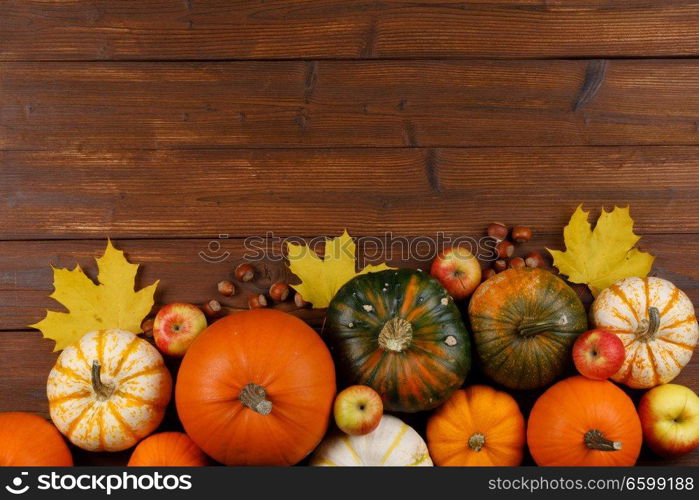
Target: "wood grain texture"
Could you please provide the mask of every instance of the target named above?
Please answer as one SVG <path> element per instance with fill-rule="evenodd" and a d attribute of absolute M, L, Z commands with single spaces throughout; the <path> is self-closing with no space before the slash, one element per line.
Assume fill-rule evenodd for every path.
<path fill-rule="evenodd" d="M 694 0 L 664 0 L 660 3 L 636 0 L 423 0 L 419 2 L 318 0 L 231 1 L 225 0 L 150 0 L 146 3 L 123 0 L 75 0 L 56 2 L 36 0 L 10 0 L 0 3 L 0 26 L 2 30 L 0 60 L 34 59 L 55 60 L 182 59 L 389 58 L 436 57 L 441 58 L 528 58 L 634 56 L 648 57 L 695 56 L 699 53 L 699 5 Z"/>
<path fill-rule="evenodd" d="M 603 64 L 585 60 L 560 61 L 297 61 L 201 63 L 0 63 L 0 150 L 89 150 L 114 148 L 153 149 L 231 147 L 375 147 L 645 145 L 699 144 L 699 63 L 695 60 L 614 60 Z"/>
<path fill-rule="evenodd" d="M 441 232 L 478 235 L 493 220 L 529 224 L 539 233 L 559 233 L 579 202 L 594 210 L 630 204 L 640 234 L 699 232 L 699 179 L 696 174 L 697 147 L 568 148 L 383 149 L 301 150 L 196 150 L 180 151 L 0 152 L 0 239 L 115 238 L 159 238 L 263 235 L 270 230 L 281 236 L 336 235 L 346 228 L 354 235 L 381 235 L 388 231 L 403 236 Z"/>

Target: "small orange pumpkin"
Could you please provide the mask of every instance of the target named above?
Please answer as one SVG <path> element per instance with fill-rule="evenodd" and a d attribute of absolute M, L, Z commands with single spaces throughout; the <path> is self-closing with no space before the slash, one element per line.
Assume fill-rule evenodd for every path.
<path fill-rule="evenodd" d="M 619 387 L 608 381 L 596 381 L 580 376 L 576 376 L 561 381 L 549 388 L 536 402 L 531 412 L 528 424 L 527 439 L 530 451 L 537 464 L 543 466 L 634 466 L 639 454 L 642 440 L 640 419 L 630 398 Z"/>
<path fill-rule="evenodd" d="M 195 467 L 208 465 L 208 458 L 194 442 L 186 434 L 179 432 L 163 432 L 149 436 L 138 444 L 131 455 L 128 466 L 160 467 L 164 466 Z"/>
<path fill-rule="evenodd" d="M 449 400 L 435 411 L 428 421 L 427 430 L 428 451 L 437 466 L 515 466 L 521 464 L 526 437 L 524 418 L 515 400 L 508 394 L 483 385 L 476 385 L 455 392 Z"/>
<path fill-rule="evenodd" d="M 70 451 L 58 430 L 51 423 L 36 415 L 20 412 L 0 413 L 0 466 L 26 467 L 31 466 L 49 466 L 53 467 L 72 466 L 73 462 Z"/>
<path fill-rule="evenodd" d="M 214 323 L 198 336 L 185 355 L 176 381 L 176 404 L 179 417 L 188 435 L 212 458 L 227 465 L 290 465 L 299 462 L 318 445 L 326 431 L 336 388 L 334 366 L 329 351 L 316 332 L 301 320 L 284 312 L 268 309 L 258 309 L 233 314 Z"/>

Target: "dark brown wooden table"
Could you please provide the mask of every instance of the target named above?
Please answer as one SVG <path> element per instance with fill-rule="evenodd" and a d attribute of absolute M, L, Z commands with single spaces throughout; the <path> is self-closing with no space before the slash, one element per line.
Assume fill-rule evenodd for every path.
<path fill-rule="evenodd" d="M 201 303 L 216 296 L 216 286 L 244 256 L 244 237 L 272 232 L 279 236 L 337 235 L 346 227 L 353 236 L 433 236 L 437 233 L 478 236 L 491 221 L 530 224 L 536 235 L 527 248 L 562 247 L 561 229 L 579 202 L 598 214 L 601 207 L 630 204 L 643 249 L 658 256 L 653 274 L 672 280 L 699 305 L 699 29 L 699 0 L 424 0 L 419 2 L 332 0 L 150 0 L 74 0 L 62 2 L 6 0 L 0 8 L 0 411 L 21 410 L 48 416 L 44 381 L 55 359 L 51 343 L 26 326 L 42 318 L 46 308 L 60 307 L 47 297 L 53 288 L 50 267 L 80 264 L 94 275 L 94 260 L 109 235 L 142 269 L 138 285 L 161 279 L 156 302 L 183 301 Z M 285 273 L 280 263 L 267 263 L 264 277 L 224 303 L 232 310 L 243 307 L 247 295 Z M 93 455 L 76 451 L 77 463 L 124 463 L 129 453 Z M 699 362 L 696 357 L 675 381 L 699 389 Z M 641 463 L 699 464 L 699 451 L 674 461 L 662 461 L 645 451 Z M 217 241 L 225 261 L 211 264 L 198 256 Z M 318 325 L 319 313 L 302 309 L 294 312 Z M 401 262 L 393 256 L 391 263 L 426 267 L 430 259 Z M 525 410 L 537 394 L 517 395 Z M 171 414 L 163 428 L 177 426 Z"/>

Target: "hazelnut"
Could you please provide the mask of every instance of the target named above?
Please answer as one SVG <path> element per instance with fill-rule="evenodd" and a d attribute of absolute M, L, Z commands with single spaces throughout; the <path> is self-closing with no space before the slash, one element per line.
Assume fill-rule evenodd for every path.
<path fill-rule="evenodd" d="M 497 273 L 494 269 L 490 268 L 483 271 L 482 276 L 482 281 L 484 281 L 496 275 Z"/>
<path fill-rule="evenodd" d="M 296 292 L 294 296 L 294 301 L 295 305 L 299 308 L 303 308 L 307 306 L 308 304 L 303 298 L 301 294 L 297 292 Z"/>
<path fill-rule="evenodd" d="M 512 269 L 521 269 L 525 267 L 525 260 L 520 257 L 514 257 L 510 259 L 508 263 L 508 267 Z"/>
<path fill-rule="evenodd" d="M 153 335 L 154 319 L 151 317 L 147 317 L 142 321 L 141 325 L 141 329 L 147 338 L 148 337 L 152 337 Z"/>
<path fill-rule="evenodd" d="M 525 263 L 527 267 L 536 268 L 540 268 L 545 266 L 545 262 L 543 258 L 539 252 L 531 252 L 526 256 Z"/>
<path fill-rule="evenodd" d="M 495 261 L 493 265 L 493 269 L 496 273 L 504 271 L 507 267 L 507 261 L 503 259 L 500 259 Z"/>
<path fill-rule="evenodd" d="M 495 248 L 500 259 L 506 259 L 512 257 L 514 250 L 514 246 L 510 241 L 504 240 L 498 243 Z"/>
<path fill-rule="evenodd" d="M 235 287 L 232 282 L 227 280 L 223 280 L 218 283 L 217 287 L 220 294 L 227 297 L 233 295 L 235 292 Z"/>
<path fill-rule="evenodd" d="M 201 308 L 206 316 L 210 318 L 214 318 L 220 315 L 222 311 L 221 304 L 216 300 L 210 300 L 204 304 Z"/>
<path fill-rule="evenodd" d="M 489 224 L 487 228 L 487 232 L 488 236 L 498 241 L 501 241 L 507 238 L 508 232 L 508 228 L 504 224 L 497 222 Z"/>
<path fill-rule="evenodd" d="M 255 272 L 254 268 L 250 264 L 244 263 L 237 266 L 235 270 L 235 278 L 243 282 L 248 282 L 252 280 L 254 276 Z"/>
<path fill-rule="evenodd" d="M 525 226 L 515 226 L 512 231 L 512 238 L 515 242 L 519 243 L 523 243 L 529 241 L 532 236 L 532 232 L 530 228 Z"/>
<path fill-rule="evenodd" d="M 286 283 L 281 282 L 277 282 L 272 284 L 269 290 L 269 295 L 274 301 L 281 302 L 285 301 L 288 297 L 290 292 L 289 287 Z"/>
<path fill-rule="evenodd" d="M 268 303 L 266 298 L 262 293 L 257 295 L 251 295 L 248 299 L 248 305 L 250 309 L 254 309 L 267 307 Z"/>

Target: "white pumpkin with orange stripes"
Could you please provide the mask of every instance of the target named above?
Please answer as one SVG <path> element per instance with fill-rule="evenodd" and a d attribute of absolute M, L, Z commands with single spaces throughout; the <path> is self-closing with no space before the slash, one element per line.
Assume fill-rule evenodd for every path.
<path fill-rule="evenodd" d="M 338 432 L 325 439 L 317 449 L 310 463 L 313 466 L 433 466 L 426 443 L 416 431 L 396 417 L 384 414 L 376 430 L 364 435 L 348 435 Z"/>
<path fill-rule="evenodd" d="M 51 418 L 58 429 L 75 445 L 88 451 L 120 451 L 132 446 L 155 430 L 162 420 L 172 392 L 172 379 L 159 352 L 148 342 L 127 331 L 113 329 L 90 332 L 64 350 L 59 357 L 48 378 L 47 391 Z"/>
<path fill-rule="evenodd" d="M 687 295 L 669 281 L 655 277 L 639 278 L 634 277 L 621 280 L 601 292 L 592 305 L 591 316 L 596 328 L 608 329 L 617 334 L 624 344 L 626 352 L 625 362 L 612 379 L 633 388 L 648 388 L 669 382 L 675 378 L 691 358 L 699 336 L 699 327 L 693 306 Z"/>

